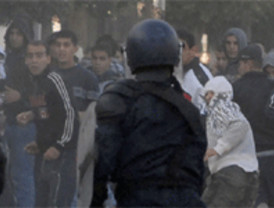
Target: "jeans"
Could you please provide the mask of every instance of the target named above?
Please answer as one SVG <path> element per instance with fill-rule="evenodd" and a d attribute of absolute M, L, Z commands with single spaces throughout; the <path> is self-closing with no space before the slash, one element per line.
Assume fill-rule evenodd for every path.
<path fill-rule="evenodd" d="M 15 125 L 7 125 L 6 128 L 4 137 L 8 145 L 9 151 L 9 162 L 8 166 L 9 170 L 9 175 L 7 176 L 7 180 L 11 180 L 13 198 L 15 198 L 15 205 L 19 207 L 33 207 L 34 205 L 35 192 L 34 185 L 34 176 L 33 172 L 34 164 L 34 156 L 29 154 L 24 151 L 24 147 L 29 143 L 35 140 L 36 131 L 35 124 L 31 123 L 24 126 Z"/>
<path fill-rule="evenodd" d="M 35 207 L 71 207 L 75 195 L 76 187 L 76 150 L 69 150 L 71 151 L 66 151 L 61 154 L 57 160 L 48 161 L 43 159 L 43 154 L 36 155 L 35 162 L 35 184 L 36 192 Z"/>
<path fill-rule="evenodd" d="M 230 166 L 222 169 L 216 173 L 210 176 L 207 181 L 207 186 L 203 194 L 202 198 L 205 203 L 209 208 L 214 207 L 252 207 L 256 199 L 259 184 L 258 173 L 256 172 L 249 172 L 251 173 L 246 172 L 241 168 L 235 165 L 234 166 Z"/>

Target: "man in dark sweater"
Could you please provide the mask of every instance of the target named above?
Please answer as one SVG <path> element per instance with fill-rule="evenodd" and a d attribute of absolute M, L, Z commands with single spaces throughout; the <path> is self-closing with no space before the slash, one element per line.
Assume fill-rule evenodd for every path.
<path fill-rule="evenodd" d="M 103 92 L 105 86 L 112 82 L 116 81 L 122 78 L 121 74 L 116 72 L 113 68 L 110 50 L 110 46 L 103 44 L 99 45 L 95 45 L 92 49 L 92 53 L 91 57 L 92 62 L 92 66 L 88 68 L 90 71 L 94 72 L 97 77 L 99 82 L 100 94 Z"/>
<path fill-rule="evenodd" d="M 50 72 L 48 65 L 50 62 L 50 57 L 45 45 L 41 42 L 31 42 L 28 46 L 25 61 L 32 76 L 31 87 L 28 91 L 27 96 L 30 106 L 30 110 L 17 115 L 17 121 L 23 125 L 27 124 L 29 121 L 34 120 L 37 128 L 37 140 L 28 144 L 24 149 L 30 154 L 35 154 L 35 180 L 36 194 L 35 207 L 68 207 L 71 205 L 76 186 L 76 152 L 78 129 L 78 123 L 77 114 L 72 105 L 71 97 L 63 80 L 56 72 Z"/>
<path fill-rule="evenodd" d="M 76 108 L 80 115 L 85 111 L 90 103 L 91 102 L 97 99 L 99 90 L 98 81 L 94 73 L 87 70 L 76 64 L 75 61 L 74 56 L 78 49 L 77 44 L 77 38 L 75 34 L 71 31 L 67 30 L 63 30 L 55 34 L 55 43 L 57 47 L 57 52 L 58 66 L 57 73 L 59 73 L 66 82 L 71 89 L 72 89 L 73 97 L 76 103 Z"/>

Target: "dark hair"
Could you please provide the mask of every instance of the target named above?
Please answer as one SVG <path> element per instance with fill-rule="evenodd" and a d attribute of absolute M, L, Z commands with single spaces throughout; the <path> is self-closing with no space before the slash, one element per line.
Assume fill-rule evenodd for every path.
<path fill-rule="evenodd" d="M 29 45 L 38 46 L 44 46 L 46 50 L 46 54 L 49 55 L 49 49 L 48 45 L 44 42 L 40 40 L 35 40 L 37 41 L 31 41 L 27 44 L 27 48 Z"/>
<path fill-rule="evenodd" d="M 185 40 L 189 47 L 190 48 L 192 48 L 195 44 L 195 40 L 194 35 L 187 30 L 188 29 L 182 28 L 178 30 L 177 29 L 177 33 L 178 37 L 184 40 Z"/>
<path fill-rule="evenodd" d="M 91 51 L 92 53 L 96 51 L 103 51 L 107 53 L 110 58 L 111 56 L 111 46 L 109 46 L 109 45 L 105 43 L 100 43 L 102 44 L 97 44 L 93 47 L 92 47 Z"/>
<path fill-rule="evenodd" d="M 78 43 L 77 37 L 75 33 L 70 30 L 62 30 L 58 32 L 57 31 L 55 38 L 55 40 L 59 38 L 67 38 L 71 39 L 72 43 L 75 45 L 79 44 Z"/>
<path fill-rule="evenodd" d="M 112 38 L 112 36 L 108 34 L 105 34 L 101 36 L 96 40 L 96 45 L 106 44 L 109 45 L 110 51 L 111 49 L 110 53 L 111 52 L 110 56 L 114 56 L 117 50 L 119 50 L 119 46 L 116 41 Z"/>

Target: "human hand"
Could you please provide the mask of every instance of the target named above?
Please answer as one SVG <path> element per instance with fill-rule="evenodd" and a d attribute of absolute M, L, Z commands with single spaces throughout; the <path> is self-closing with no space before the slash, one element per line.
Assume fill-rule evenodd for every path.
<path fill-rule="evenodd" d="M 13 89 L 7 86 L 5 86 L 4 99 L 6 103 L 12 103 L 18 101 L 21 97 L 21 93 L 20 95 L 19 91 Z"/>
<path fill-rule="evenodd" d="M 34 142 L 36 141 L 32 142 L 26 145 L 24 148 L 25 151 L 30 154 L 36 154 L 40 152 L 38 146 L 36 142 Z"/>
<path fill-rule="evenodd" d="M 46 152 L 45 152 L 43 157 L 44 157 L 45 160 L 53 160 L 57 159 L 60 155 L 60 151 L 54 147 L 49 147 L 51 148 L 48 148 Z"/>
<path fill-rule="evenodd" d="M 214 156 L 218 154 L 213 148 L 211 148 L 207 149 L 207 150 L 204 157 L 204 161 L 208 161 L 209 157 L 210 157 Z"/>

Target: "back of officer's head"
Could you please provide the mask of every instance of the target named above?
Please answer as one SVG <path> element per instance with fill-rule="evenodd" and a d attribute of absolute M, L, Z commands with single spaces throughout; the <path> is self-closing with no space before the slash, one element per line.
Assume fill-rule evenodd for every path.
<path fill-rule="evenodd" d="M 142 69 L 151 67 L 156 68 L 154 67 L 167 66 L 172 67 L 178 64 L 179 60 L 179 43 L 177 35 L 175 31 L 167 22 L 160 20 L 148 19 L 136 24 L 129 32 L 126 44 L 126 49 L 128 60 L 128 64 L 134 74 L 135 73 Z"/>

